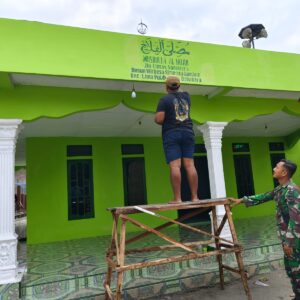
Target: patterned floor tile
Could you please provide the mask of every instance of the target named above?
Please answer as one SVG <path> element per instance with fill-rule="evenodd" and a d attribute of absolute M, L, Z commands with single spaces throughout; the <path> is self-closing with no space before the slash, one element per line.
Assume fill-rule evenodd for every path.
<path fill-rule="evenodd" d="M 105 255 L 111 236 L 99 237 L 37 245 L 27 245 L 23 242 L 18 245 L 18 259 L 22 264 L 26 262 L 28 270 L 22 281 L 23 300 L 41 299 L 48 300 L 87 298 L 85 297 L 97 298 L 99 294 L 103 294 L 103 284 L 107 267 L 105 260 Z M 164 294 L 213 284 L 219 281 L 218 268 L 215 257 L 206 257 L 206 258 L 155 266 L 126 272 L 124 278 L 124 299 L 141 299 L 142 295 Z M 235 224 L 239 240 L 244 247 L 243 258 L 249 274 L 260 274 L 277 268 L 282 262 L 282 250 L 277 236 L 275 218 L 273 216 L 261 218 L 236 220 Z M 134 254 L 126 256 L 126 263 L 141 262 L 183 254 L 184 250 L 174 250 Z M 174 226 L 162 230 L 167 234 L 180 241 L 189 242 L 207 239 L 207 237 Z M 129 249 L 166 244 L 166 242 L 151 235 L 144 239 L 128 245 Z M 14 299 L 18 292 L 18 288 L 8 286 L 0 286 L 0 300 Z M 236 266 L 235 257 L 227 254 L 223 258 L 225 265 Z M 201 229 L 209 231 L 212 226 L 209 222 L 196 225 Z M 233 280 L 235 275 L 226 272 L 226 280 Z M 114 273 L 112 287 L 114 287 L 116 277 Z M 129 233 L 128 238 L 134 235 Z"/>

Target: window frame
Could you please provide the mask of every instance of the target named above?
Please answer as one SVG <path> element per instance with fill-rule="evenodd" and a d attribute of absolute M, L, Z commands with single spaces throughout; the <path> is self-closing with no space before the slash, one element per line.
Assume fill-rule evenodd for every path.
<path fill-rule="evenodd" d="M 92 158 L 79 158 L 81 159 L 75 158 L 77 159 L 68 159 L 67 162 L 67 182 L 68 204 L 68 221 L 75 220 L 88 219 L 93 218 L 95 217 L 94 204 L 94 190 L 93 169 L 93 162 Z M 89 191 L 90 203 L 89 202 L 90 206 L 91 207 L 90 212 L 84 212 L 84 215 L 79 215 L 78 210 L 77 208 L 77 214 L 73 214 L 72 212 L 71 181 L 71 167 L 76 163 L 84 162 L 88 162 L 89 166 L 89 179 L 90 177 L 89 185 L 90 193 Z"/>

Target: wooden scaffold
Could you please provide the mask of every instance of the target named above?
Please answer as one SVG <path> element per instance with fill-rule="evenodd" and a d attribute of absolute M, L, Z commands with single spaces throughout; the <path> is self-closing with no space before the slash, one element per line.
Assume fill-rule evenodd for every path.
<path fill-rule="evenodd" d="M 199 258 L 199 259 L 212 256 L 216 256 L 219 267 L 220 283 L 221 289 L 224 289 L 224 269 L 240 274 L 246 295 L 248 300 L 252 300 L 247 278 L 241 254 L 242 248 L 238 241 L 237 236 L 231 214 L 230 205 L 230 199 L 213 199 L 190 202 L 184 202 L 176 204 L 164 204 L 133 206 L 111 208 L 107 209 L 112 213 L 113 220 L 112 237 L 110 245 L 107 251 L 106 258 L 108 268 L 104 284 L 106 299 L 121 300 L 123 278 L 124 272 L 130 270 L 169 263 Z M 144 262 L 125 264 L 125 257 L 127 254 L 176 249 L 177 248 L 185 250 L 187 254 L 173 256 Z M 186 229 L 209 237 L 208 240 L 193 242 L 180 242 L 159 231 L 174 224 L 178 225 Z M 182 222 L 207 210 L 212 210 L 213 234 L 209 232 L 193 227 Z M 142 248 L 126 250 L 126 245 L 145 237 L 150 234 L 154 234 L 160 238 L 170 243 L 166 245 L 146 247 Z M 127 215 L 146 212 L 167 222 L 155 228 L 151 228 Z M 184 210 L 186 209 L 193 209 L 190 213 L 186 214 L 180 218 L 175 220 L 157 213 L 161 211 L 176 210 Z M 144 232 L 126 240 L 126 223 L 128 222 L 144 230 Z M 237 261 L 237 269 L 222 263 L 222 254 L 234 253 Z M 225 239 L 220 236 L 227 220 L 229 224 L 232 240 Z M 216 206 L 223 205 L 225 209 L 225 214 L 220 224 L 217 221 Z M 199 245 L 210 245 L 215 243 L 215 249 L 208 252 L 197 251 Z M 114 292 L 111 288 L 111 281 L 113 271 L 117 273 L 116 288 Z"/>

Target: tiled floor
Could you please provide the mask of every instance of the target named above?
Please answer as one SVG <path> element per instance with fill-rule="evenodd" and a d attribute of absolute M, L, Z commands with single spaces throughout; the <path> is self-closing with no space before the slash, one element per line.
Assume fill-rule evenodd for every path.
<path fill-rule="evenodd" d="M 22 299 L 53 299 L 74 299 L 85 298 L 90 295 L 97 295 L 103 293 L 102 284 L 106 270 L 105 254 L 111 237 L 108 236 L 28 246 L 24 243 L 19 244 L 19 263 L 27 263 L 27 273 L 24 277 L 21 286 Z M 214 256 L 209 258 L 173 263 L 126 272 L 124 277 L 125 299 L 142 299 L 142 295 L 159 294 L 194 288 L 199 286 L 215 284 L 218 280 L 218 272 Z M 238 220 L 235 224 L 239 239 L 244 246 L 244 262 L 251 274 L 267 271 L 282 263 L 282 251 L 276 234 L 275 219 L 272 217 Z M 183 253 L 179 250 L 165 252 L 158 251 L 147 254 L 143 253 L 127 256 L 127 262 L 137 262 L 150 260 L 156 258 L 169 256 L 174 254 Z M 199 240 L 199 234 L 188 232 L 184 230 L 179 230 L 177 226 L 172 226 L 164 231 L 178 240 L 187 241 Z M 7 286 L 0 286 L 0 300 L 18 299 L 18 285 Z M 166 243 L 154 236 L 149 236 L 130 247 L 153 246 Z M 226 264 L 235 265 L 235 260 L 231 254 L 224 257 Z M 210 224 L 202 224 L 200 228 L 210 230 Z M 229 280 L 235 276 L 226 273 L 226 279 Z"/>

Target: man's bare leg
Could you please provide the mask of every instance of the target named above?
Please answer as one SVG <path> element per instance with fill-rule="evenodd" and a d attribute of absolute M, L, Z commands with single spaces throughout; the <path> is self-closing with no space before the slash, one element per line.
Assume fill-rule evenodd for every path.
<path fill-rule="evenodd" d="M 170 204 L 175 203 L 179 203 L 182 201 L 181 198 L 181 159 L 178 159 L 174 160 L 169 163 L 170 171 L 170 179 L 173 191 L 173 193 L 174 197 L 172 201 L 169 202 Z"/>
<path fill-rule="evenodd" d="M 194 164 L 194 160 L 191 158 L 183 158 L 183 164 L 186 171 L 190 189 L 191 193 L 191 200 L 194 201 L 199 201 L 197 193 L 198 191 L 198 176 L 197 171 Z"/>

